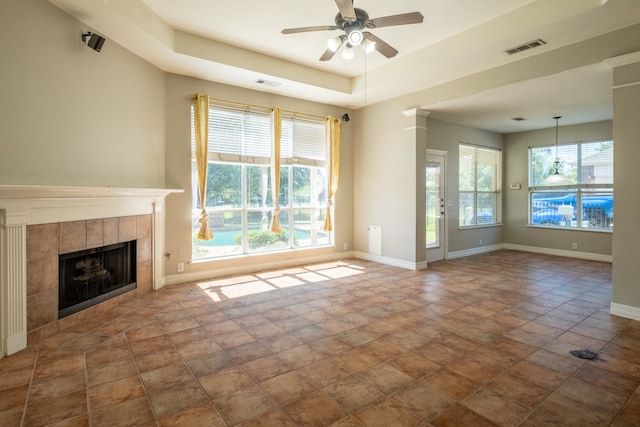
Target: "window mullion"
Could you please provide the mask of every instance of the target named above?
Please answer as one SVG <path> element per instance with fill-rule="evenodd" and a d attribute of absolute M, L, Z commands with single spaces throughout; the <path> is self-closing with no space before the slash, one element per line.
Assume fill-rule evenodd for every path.
<path fill-rule="evenodd" d="M 242 203 L 242 219 L 243 223 L 242 230 L 242 250 L 243 254 L 248 254 L 248 220 L 249 222 L 248 214 L 247 205 L 248 207 L 247 198 L 247 165 L 242 165 L 241 184 L 241 189 L 242 193 L 241 197 Z"/>
<path fill-rule="evenodd" d="M 294 166 L 288 166 L 288 181 L 289 201 L 288 206 L 289 230 L 288 243 L 290 248 L 294 248 L 294 213 L 293 215 L 294 209 L 293 203 L 294 197 L 294 174 L 293 172 Z"/>

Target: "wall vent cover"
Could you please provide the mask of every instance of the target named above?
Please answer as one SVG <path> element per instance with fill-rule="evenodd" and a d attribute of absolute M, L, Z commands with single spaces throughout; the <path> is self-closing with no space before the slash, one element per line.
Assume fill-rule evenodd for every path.
<path fill-rule="evenodd" d="M 541 39 L 536 39 L 536 40 L 505 50 L 506 54 L 512 55 L 529 49 L 541 46 L 546 44 L 546 42 Z"/>

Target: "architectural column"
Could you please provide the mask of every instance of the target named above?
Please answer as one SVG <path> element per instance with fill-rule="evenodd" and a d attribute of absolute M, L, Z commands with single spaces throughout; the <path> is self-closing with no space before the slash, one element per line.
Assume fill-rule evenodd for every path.
<path fill-rule="evenodd" d="M 640 246 L 638 242 L 640 234 L 640 223 L 638 219 L 640 204 L 638 197 L 638 178 L 637 165 L 640 154 L 640 145 L 637 141 L 640 137 L 640 123 L 637 118 L 640 110 L 640 51 L 632 53 L 604 61 L 613 68 L 613 114 L 614 164 L 614 179 L 615 223 L 613 231 L 613 298 L 610 311 L 613 314 L 633 319 L 640 320 L 640 287 L 637 282 L 640 275 Z"/>
<path fill-rule="evenodd" d="M 5 209 L 0 211 L 0 358 L 17 352 L 25 348 L 27 344 L 27 316 L 26 303 L 27 299 L 26 274 L 26 209 Z"/>
<path fill-rule="evenodd" d="M 415 172 L 415 198 L 416 204 L 415 227 L 415 244 L 414 267 L 415 270 L 427 269 L 425 237 L 426 219 L 426 179 L 425 175 L 426 167 L 426 144 L 427 118 L 431 112 L 422 108 L 417 107 L 402 111 L 402 114 L 412 120 L 411 126 L 405 128 L 404 132 L 411 132 L 415 143 L 414 164 Z"/>

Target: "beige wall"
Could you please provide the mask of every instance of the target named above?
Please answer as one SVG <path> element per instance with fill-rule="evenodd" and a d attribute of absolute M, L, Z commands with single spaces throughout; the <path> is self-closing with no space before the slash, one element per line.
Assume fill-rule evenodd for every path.
<path fill-rule="evenodd" d="M 212 98 L 259 106 L 278 106 L 286 110 L 321 116 L 340 117 L 346 112 L 353 116 L 352 111 L 343 108 L 315 103 L 224 85 L 172 74 L 166 76 L 166 114 L 165 118 L 166 140 L 166 182 L 168 187 L 185 189 L 185 193 L 171 196 L 166 202 L 166 252 L 171 254 L 171 258 L 166 260 L 165 271 L 169 283 L 211 276 L 216 276 L 250 270 L 255 270 L 315 260 L 336 258 L 345 253 L 344 244 L 350 252 L 353 246 L 353 174 L 352 121 L 341 123 L 341 160 L 339 186 L 336 196 L 334 226 L 335 246 L 277 253 L 253 255 L 248 266 L 246 258 L 229 258 L 191 263 L 191 236 L 192 222 L 190 124 L 191 95 L 195 93 L 208 93 Z M 177 266 L 179 262 L 185 263 L 185 272 L 177 275 Z"/>
<path fill-rule="evenodd" d="M 424 260 L 417 259 L 415 243 L 417 230 L 416 225 L 417 212 L 416 199 L 417 185 L 416 166 L 416 132 L 412 129 L 405 129 L 415 126 L 415 117 L 408 118 L 403 115 L 401 105 L 394 100 L 359 109 L 354 116 L 354 167 L 354 227 L 355 251 L 364 254 L 369 253 L 369 226 L 379 226 L 382 230 L 382 256 L 388 261 L 406 262 L 411 265 Z"/>
<path fill-rule="evenodd" d="M 0 1 L 0 184 L 136 187 L 164 187 L 164 73 L 108 39 L 100 54 L 83 45 L 80 34 L 91 29 L 45 1 L 39 0 Z"/>
<path fill-rule="evenodd" d="M 505 135 L 505 165 L 504 184 L 505 188 L 504 207 L 504 243 L 535 248 L 543 248 L 564 251 L 572 251 L 572 243 L 578 243 L 578 252 L 608 256 L 612 255 L 612 233 L 606 232 L 554 229 L 528 226 L 528 147 L 547 145 L 555 143 L 555 127 L 527 132 L 514 133 Z M 612 140 L 612 121 L 603 121 L 580 125 L 559 127 L 558 138 L 560 144 L 572 142 Z M 508 189 L 509 184 L 521 184 L 521 190 L 512 190 Z M 615 151 L 620 149 L 616 140 Z M 616 226 L 618 213 L 616 208 Z M 550 116 L 550 124 L 554 123 Z M 620 197 L 616 193 L 616 200 Z"/>

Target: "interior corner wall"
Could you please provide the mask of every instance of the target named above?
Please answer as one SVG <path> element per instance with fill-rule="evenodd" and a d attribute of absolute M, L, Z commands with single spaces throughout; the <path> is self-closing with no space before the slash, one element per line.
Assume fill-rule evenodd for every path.
<path fill-rule="evenodd" d="M 503 226 L 496 226 L 478 227 L 463 229 L 459 229 L 459 177 L 459 143 L 462 142 L 482 146 L 503 149 L 503 138 L 501 134 L 477 129 L 427 117 L 427 139 L 426 148 L 447 152 L 446 177 L 446 191 L 447 207 L 446 205 L 448 243 L 447 248 L 449 255 L 457 253 L 471 253 L 484 247 L 503 244 Z"/>
<path fill-rule="evenodd" d="M 0 183 L 20 185 L 110 186 L 115 187 L 164 187 L 164 73 L 111 40 L 107 39 L 100 54 L 83 44 L 81 35 L 91 29 L 47 1 L 39 0 L 0 1 Z"/>
<path fill-rule="evenodd" d="M 165 220 L 166 224 L 165 245 L 166 252 L 172 255 L 165 260 L 165 272 L 168 284 L 262 269 L 279 267 L 322 259 L 336 259 L 344 256 L 346 247 L 348 256 L 353 246 L 353 150 L 352 139 L 353 125 L 356 121 L 353 111 L 340 107 L 306 101 L 222 84 L 174 74 L 166 74 L 166 112 L 164 121 L 166 126 L 166 185 L 170 188 L 185 189 L 184 193 L 171 195 L 166 201 Z M 206 93 L 212 98 L 245 104 L 268 107 L 278 106 L 285 110 L 299 112 L 323 117 L 328 115 L 340 117 L 347 112 L 353 120 L 341 124 L 340 174 L 334 205 L 334 237 L 335 245 L 296 251 L 288 251 L 254 254 L 249 262 L 246 257 L 231 257 L 191 262 L 192 235 L 193 217 L 191 158 L 191 94 Z M 177 263 L 185 263 L 184 273 L 178 274 Z"/>
<path fill-rule="evenodd" d="M 568 251 L 572 251 L 572 243 L 577 243 L 581 253 L 611 256 L 612 252 L 612 233 L 537 227 L 528 226 L 529 217 L 528 182 L 529 160 L 528 148 L 538 146 L 547 146 L 555 143 L 555 126 L 544 129 L 506 134 L 505 140 L 504 163 L 505 167 L 504 180 L 504 207 L 503 211 L 504 229 L 504 243 L 527 247 Z M 611 120 L 559 127 L 558 138 L 560 144 L 574 142 L 610 140 L 613 136 L 613 125 Z M 515 190 L 509 189 L 509 184 L 519 184 L 521 189 Z M 616 139 L 614 152 L 618 151 L 619 145 Z M 616 224 L 618 224 L 618 212 L 616 207 Z M 615 196 L 616 204 L 619 196 L 617 191 Z"/>
<path fill-rule="evenodd" d="M 625 308 L 632 313 L 632 317 L 640 320 L 640 261 L 640 223 L 639 219 L 640 201 L 638 194 L 638 160 L 640 156 L 640 121 L 637 116 L 640 109 L 640 62 L 613 68 L 613 95 L 614 115 L 613 132 L 615 144 L 614 161 L 615 223 L 613 241 L 613 303 Z"/>

